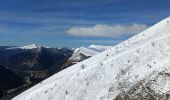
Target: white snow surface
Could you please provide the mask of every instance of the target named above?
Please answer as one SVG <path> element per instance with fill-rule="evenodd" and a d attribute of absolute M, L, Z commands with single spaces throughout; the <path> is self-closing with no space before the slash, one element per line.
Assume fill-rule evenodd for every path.
<path fill-rule="evenodd" d="M 158 73 L 164 70 L 170 70 L 170 18 L 167 18 L 162 21 L 148 29 L 125 41 L 115 46 L 110 49 L 103 52 L 86 60 L 76 64 L 56 74 L 24 92 L 12 99 L 14 100 L 112 100 L 119 94 L 123 91 L 127 91 L 134 85 L 138 82 L 147 78 L 151 78 Z M 152 89 L 162 93 L 166 93 L 170 91 L 170 85 L 168 80 L 164 80 L 160 77 L 157 81 L 157 83 L 152 85 Z M 125 87 L 120 87 L 120 83 L 124 84 Z M 110 91 L 111 88 L 111 93 Z"/>
<path fill-rule="evenodd" d="M 30 44 L 32 45 L 21 46 L 15 47 L 5 48 L 8 49 L 34 49 L 42 47 L 42 46 L 40 46 L 36 44 Z M 43 46 L 43 47 L 48 48 L 50 47 L 47 47 Z"/>
<path fill-rule="evenodd" d="M 83 47 L 77 48 L 75 49 L 73 54 L 70 58 L 69 60 L 73 61 L 77 61 L 78 62 L 82 60 L 81 55 L 83 55 L 87 57 L 91 57 L 108 49 L 112 48 L 112 46 L 108 46 L 96 45 L 91 45 L 87 47 Z"/>

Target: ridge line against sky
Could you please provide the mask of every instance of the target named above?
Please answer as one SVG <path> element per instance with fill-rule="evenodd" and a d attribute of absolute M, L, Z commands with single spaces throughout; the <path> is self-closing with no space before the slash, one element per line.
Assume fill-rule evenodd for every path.
<path fill-rule="evenodd" d="M 148 1 L 142 0 L 47 0 L 0 0 L 0 45 L 25 45 L 35 43 L 42 45 L 54 47 L 73 47 L 86 46 L 92 44 L 109 45 L 113 45 L 126 39 L 147 28 L 152 25 L 169 16 L 170 14 L 169 0 L 146 0 Z M 136 25 L 136 27 L 133 26 Z"/>

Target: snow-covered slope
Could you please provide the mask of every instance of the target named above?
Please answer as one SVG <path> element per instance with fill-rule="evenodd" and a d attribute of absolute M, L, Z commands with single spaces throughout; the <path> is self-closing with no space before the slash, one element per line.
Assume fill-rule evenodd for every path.
<path fill-rule="evenodd" d="M 36 44 L 26 45 L 26 46 L 20 46 L 20 47 L 10 47 L 10 48 L 6 48 L 6 49 L 36 49 L 36 48 L 41 48 L 42 46 L 40 46 Z M 48 47 L 45 47 L 45 48 L 48 48 Z M 44 46 L 43 46 L 44 47 Z"/>
<path fill-rule="evenodd" d="M 125 41 L 104 52 L 90 58 L 86 60 L 76 64 L 60 72 L 45 80 L 37 85 L 12 99 L 14 100 L 112 100 L 116 98 L 117 100 L 121 100 L 121 98 L 138 100 L 139 99 L 143 100 L 146 99 L 167 99 L 169 98 L 170 90 L 170 18 L 166 18 L 166 19 L 160 22 L 152 27 Z"/>
<path fill-rule="evenodd" d="M 106 50 L 111 48 L 113 46 L 107 46 L 95 45 L 91 45 L 87 47 L 83 47 L 77 48 L 75 49 L 73 54 L 70 58 L 69 60 L 73 62 L 79 62 L 83 60 L 93 56 Z"/>

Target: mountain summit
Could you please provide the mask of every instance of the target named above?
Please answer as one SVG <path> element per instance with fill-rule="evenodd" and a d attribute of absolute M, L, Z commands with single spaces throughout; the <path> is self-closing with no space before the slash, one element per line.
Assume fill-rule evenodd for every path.
<path fill-rule="evenodd" d="M 30 44 L 32 45 L 21 46 L 11 47 L 6 49 L 35 49 L 43 47 L 45 48 L 49 48 L 50 47 L 40 46 L 36 44 Z"/>
<path fill-rule="evenodd" d="M 165 99 L 164 100 L 170 99 L 170 37 L 170 17 L 169 17 L 148 29 L 125 41 L 115 46 L 110 49 L 103 52 L 86 60 L 76 64 L 56 74 L 12 99 L 14 100 L 75 100 L 124 100 L 155 100 Z"/>

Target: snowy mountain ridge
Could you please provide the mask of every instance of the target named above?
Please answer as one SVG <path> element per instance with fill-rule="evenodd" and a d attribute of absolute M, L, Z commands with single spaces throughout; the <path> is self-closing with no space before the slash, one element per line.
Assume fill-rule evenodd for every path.
<path fill-rule="evenodd" d="M 35 100 L 39 99 L 44 100 L 101 100 L 111 100 L 115 99 L 118 100 L 125 99 L 129 100 L 134 99 L 141 99 L 139 100 L 148 99 L 146 100 L 153 99 L 166 99 L 166 100 L 170 98 L 170 84 L 169 86 L 170 80 L 170 60 L 169 62 L 170 56 L 170 17 L 169 17 L 148 29 L 125 41 L 101 53 L 86 60 L 76 64 L 56 74 L 40 83 L 32 88 L 17 96 L 12 100 Z"/>
<path fill-rule="evenodd" d="M 106 50 L 111 48 L 113 46 L 109 46 L 95 45 L 91 45 L 87 47 L 83 47 L 77 48 L 75 49 L 73 54 L 72 57 L 71 56 L 69 60 L 77 62 L 81 61 L 85 59 L 93 56 Z"/>

